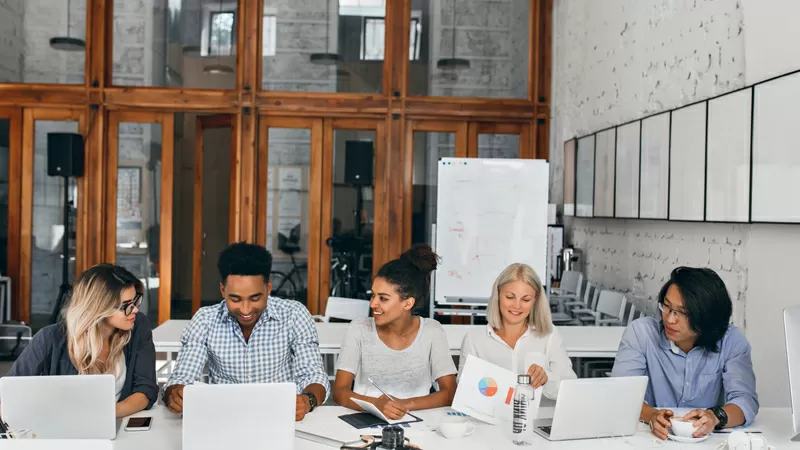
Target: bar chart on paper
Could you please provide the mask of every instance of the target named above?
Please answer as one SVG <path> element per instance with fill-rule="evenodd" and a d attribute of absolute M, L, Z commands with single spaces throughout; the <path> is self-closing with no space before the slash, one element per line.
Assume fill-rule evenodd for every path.
<path fill-rule="evenodd" d="M 434 295 L 436 303 L 444 303 L 447 297 L 489 297 L 494 278 L 511 263 L 525 263 L 534 268 L 541 278 L 545 280 L 549 164 L 543 160 L 450 158 L 444 158 L 439 163 L 438 180 L 436 235 L 436 252 L 443 258 L 436 272 Z"/>

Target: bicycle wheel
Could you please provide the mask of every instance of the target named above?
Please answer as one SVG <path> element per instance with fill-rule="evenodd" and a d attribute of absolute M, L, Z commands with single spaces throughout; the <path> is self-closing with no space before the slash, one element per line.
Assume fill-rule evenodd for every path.
<path fill-rule="evenodd" d="M 279 272 L 272 272 L 271 276 L 272 284 L 272 290 L 270 293 L 271 296 L 285 299 L 294 300 L 296 296 L 296 288 L 292 280 L 286 277 L 286 274 Z"/>

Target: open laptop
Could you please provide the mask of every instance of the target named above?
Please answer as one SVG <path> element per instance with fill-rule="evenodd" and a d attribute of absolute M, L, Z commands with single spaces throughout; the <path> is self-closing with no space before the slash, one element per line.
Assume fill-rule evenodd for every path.
<path fill-rule="evenodd" d="M 634 435 L 637 430 L 639 418 L 649 378 L 645 376 L 631 377 L 597 378 L 563 380 L 560 385 L 553 419 L 535 421 L 534 431 L 549 440 L 554 441 Z"/>
<path fill-rule="evenodd" d="M 794 442 L 800 442 L 800 306 L 795 306 L 784 310 L 784 321 L 789 379 L 789 384 L 792 413 L 792 420 L 794 435 L 791 440 Z"/>
<path fill-rule="evenodd" d="M 294 383 L 272 383 L 268 384 L 241 384 L 189 385 L 184 388 L 183 403 L 183 449 L 198 450 L 240 449 L 257 450 L 292 450 L 294 443 L 296 396 L 296 387 Z"/>
<path fill-rule="evenodd" d="M 3 419 L 11 428 L 19 430 L 26 429 L 41 439 L 114 439 L 116 435 L 116 410 L 115 379 L 112 374 L 99 375 L 44 376 L 22 377 L 0 377 L 0 405 Z"/>

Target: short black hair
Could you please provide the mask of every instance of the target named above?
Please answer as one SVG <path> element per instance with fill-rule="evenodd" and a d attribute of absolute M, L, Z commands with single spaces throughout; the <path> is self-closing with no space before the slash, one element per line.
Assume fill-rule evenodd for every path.
<path fill-rule="evenodd" d="M 427 244 L 416 244 L 396 259 L 385 263 L 378 271 L 375 277 L 384 279 L 394 286 L 401 298 L 406 299 L 413 296 L 415 300 L 414 309 L 418 309 L 425 304 L 430 288 L 430 273 L 436 269 L 439 258 Z"/>
<path fill-rule="evenodd" d="M 675 284 L 684 299 L 684 306 L 688 319 L 690 328 L 698 335 L 696 345 L 712 352 L 719 352 L 718 345 L 728 330 L 732 313 L 732 302 L 724 283 L 716 272 L 707 268 L 694 268 L 681 266 L 673 270 L 668 280 L 659 293 L 658 302 L 663 304 L 669 287 Z"/>
<path fill-rule="evenodd" d="M 222 283 L 224 284 L 228 276 L 232 275 L 249 276 L 262 276 L 265 283 L 269 283 L 272 264 L 272 255 L 265 247 L 247 242 L 238 242 L 230 245 L 220 253 L 218 261 L 218 269 Z"/>

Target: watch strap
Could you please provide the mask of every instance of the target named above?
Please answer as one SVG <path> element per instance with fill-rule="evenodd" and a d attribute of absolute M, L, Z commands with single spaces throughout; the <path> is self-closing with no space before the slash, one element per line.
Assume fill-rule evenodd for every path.
<path fill-rule="evenodd" d="M 317 404 L 317 400 L 315 396 L 312 393 L 308 392 L 302 392 L 301 396 L 302 395 L 309 397 L 310 411 L 312 411 L 316 408 Z"/>
<path fill-rule="evenodd" d="M 715 426 L 714 430 L 718 431 L 724 428 L 727 424 L 728 418 L 726 413 L 722 407 L 716 406 L 718 407 L 709 408 L 715 416 L 719 420 L 719 424 Z"/>

